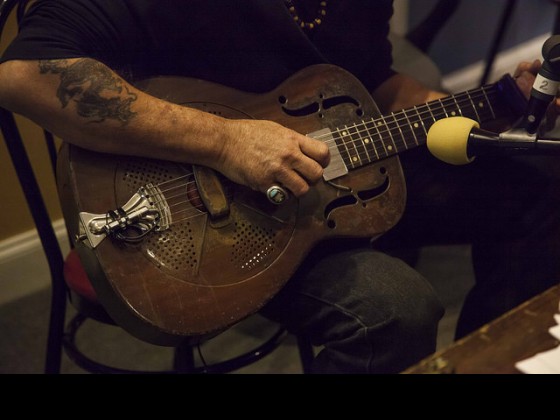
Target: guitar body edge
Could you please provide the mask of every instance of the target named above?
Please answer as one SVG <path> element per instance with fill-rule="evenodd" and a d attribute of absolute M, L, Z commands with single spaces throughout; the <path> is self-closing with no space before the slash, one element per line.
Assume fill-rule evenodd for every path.
<path fill-rule="evenodd" d="M 146 239 L 136 244 L 125 243 L 110 237 L 93 250 L 78 243 L 79 254 L 102 304 L 118 324 L 140 339 L 160 345 L 175 345 L 188 339 L 196 342 L 215 335 L 259 310 L 284 286 L 316 243 L 325 239 L 377 237 L 386 232 L 398 222 L 404 210 L 406 199 L 405 183 L 398 157 L 394 156 L 349 172 L 346 176 L 317 184 L 301 199 L 291 198 L 280 206 L 271 205 L 262 194 L 234 184 L 226 186 L 229 207 L 227 214 L 214 217 L 189 200 L 189 190 L 196 182 L 188 165 L 138 158 L 104 155 L 65 144 L 59 159 L 59 190 L 71 236 L 78 233 L 78 212 L 104 213 L 121 206 L 145 183 L 171 185 L 186 198 L 172 205 L 188 217 L 173 215 L 175 223 L 168 229 L 150 233 Z M 151 94 L 175 103 L 194 107 L 230 118 L 270 119 L 307 135 L 325 128 L 333 129 L 378 115 L 378 110 L 366 89 L 351 75 L 335 66 L 319 65 L 302 70 L 271 92 L 264 94 L 249 94 L 199 80 L 165 77 L 148 80 L 138 86 Z"/>

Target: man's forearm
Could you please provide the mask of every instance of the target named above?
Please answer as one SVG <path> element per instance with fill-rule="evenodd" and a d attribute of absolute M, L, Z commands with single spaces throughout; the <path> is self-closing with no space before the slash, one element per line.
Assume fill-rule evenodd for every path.
<path fill-rule="evenodd" d="M 22 114 L 66 141 L 91 150 L 108 153 L 140 156 L 207 166 L 220 172 L 233 181 L 264 192 L 273 184 L 280 183 L 298 196 L 307 192 L 310 184 L 317 182 L 329 160 L 329 150 L 327 144 L 270 121 L 247 119 L 228 119 L 198 110 L 169 102 L 144 93 L 125 81 L 106 66 L 92 59 L 81 59 L 37 61 L 11 61 L 0 65 L 0 105 L 14 112 Z"/>
<path fill-rule="evenodd" d="M 92 59 L 74 59 L 70 60 L 51 60 L 6 62 L 0 66 L 0 80 L 5 80 L 3 74 L 10 74 L 10 87 L 0 88 L 0 104 L 35 121 L 66 141 L 95 151 L 151 157 L 170 160 L 206 164 L 213 159 L 220 148 L 218 131 L 223 130 L 224 122 L 222 118 L 161 100 L 148 95 L 132 86 L 104 65 Z"/>

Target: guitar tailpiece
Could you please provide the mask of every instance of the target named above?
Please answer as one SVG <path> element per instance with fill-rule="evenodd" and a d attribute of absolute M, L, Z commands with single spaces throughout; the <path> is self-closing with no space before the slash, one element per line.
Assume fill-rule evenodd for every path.
<path fill-rule="evenodd" d="M 125 205 L 104 214 L 96 214 L 84 212 L 79 212 L 80 224 L 79 239 L 85 241 L 90 248 L 95 248 L 108 236 L 127 243 L 138 243 L 147 235 L 154 230 L 159 231 L 167 229 L 171 223 L 171 216 L 169 208 L 159 188 L 150 184 L 139 189 L 137 193 L 133 195 Z"/>
<path fill-rule="evenodd" d="M 132 224 L 128 226 L 129 229 L 126 229 L 122 232 L 130 232 L 130 229 L 134 231 L 140 231 L 140 233 L 133 235 L 126 235 L 118 231 L 112 233 L 111 236 L 120 241 L 133 244 L 140 242 L 151 232 L 158 227 L 155 224 L 147 228 L 140 226 L 140 224 Z"/>

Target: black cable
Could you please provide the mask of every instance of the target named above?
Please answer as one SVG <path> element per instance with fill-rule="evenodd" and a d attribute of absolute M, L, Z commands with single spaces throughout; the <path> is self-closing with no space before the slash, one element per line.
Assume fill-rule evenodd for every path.
<path fill-rule="evenodd" d="M 509 0 L 506 5 L 502 14 L 499 25 L 492 43 L 491 48 L 486 59 L 486 64 L 484 72 L 480 82 L 480 86 L 484 85 L 488 82 L 488 78 L 492 69 L 496 56 L 499 51 L 501 44 L 509 23 L 509 20 L 514 10 L 518 0 Z"/>
<path fill-rule="evenodd" d="M 560 34 L 560 1 L 556 0 L 550 0 L 557 5 L 557 9 L 554 23 L 553 28 L 552 35 L 556 35 Z"/>

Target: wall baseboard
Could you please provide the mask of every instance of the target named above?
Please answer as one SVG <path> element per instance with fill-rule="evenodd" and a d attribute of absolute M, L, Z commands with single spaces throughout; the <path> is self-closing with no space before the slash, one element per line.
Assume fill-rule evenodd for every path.
<path fill-rule="evenodd" d="M 36 229 L 32 229 L 27 231 L 0 241 L 0 265 L 10 260 L 19 258 L 35 251 L 36 249 L 41 247 L 41 243 Z M 58 240 L 62 243 L 67 243 L 67 235 L 64 220 L 60 219 L 53 222 L 53 228 Z"/>
<path fill-rule="evenodd" d="M 50 287 L 50 272 L 37 231 L 33 229 L 0 241 L 0 285 L 2 292 L 0 296 L 0 305 L 11 302 L 40 290 Z M 69 252 L 69 244 L 64 221 L 60 219 L 52 223 L 55 233 L 64 253 Z"/>

